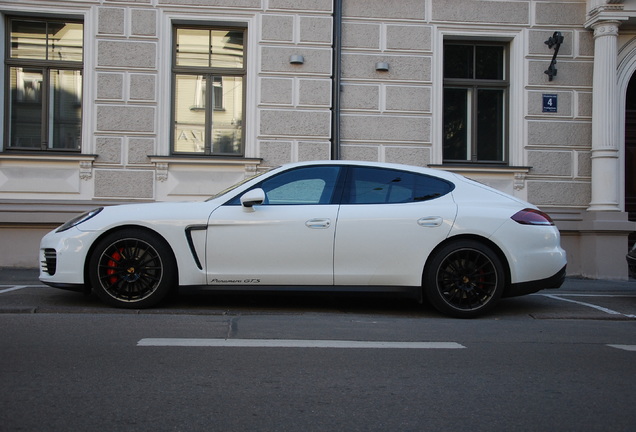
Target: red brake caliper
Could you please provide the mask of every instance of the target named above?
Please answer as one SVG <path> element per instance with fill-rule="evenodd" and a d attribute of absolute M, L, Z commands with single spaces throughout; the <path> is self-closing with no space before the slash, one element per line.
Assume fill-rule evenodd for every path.
<path fill-rule="evenodd" d="M 110 275 L 114 275 L 109 278 L 109 283 L 112 285 L 116 284 L 118 280 L 117 276 L 113 276 L 116 274 L 115 266 L 116 267 L 118 263 L 116 263 L 122 259 L 121 255 L 118 251 L 114 251 L 116 252 L 112 255 L 112 260 L 109 260 L 108 265 L 109 269 L 107 270 L 107 274 Z M 119 251 L 123 251 L 122 247 Z"/>

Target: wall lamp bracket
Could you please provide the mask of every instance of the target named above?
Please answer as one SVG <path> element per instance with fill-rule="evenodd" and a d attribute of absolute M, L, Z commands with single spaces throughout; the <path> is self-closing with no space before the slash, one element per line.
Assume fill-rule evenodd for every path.
<path fill-rule="evenodd" d="M 291 55 L 289 60 L 290 64 L 294 64 L 299 65 L 304 64 L 304 57 L 301 55 Z"/>
<path fill-rule="evenodd" d="M 388 72 L 389 70 L 389 63 L 387 62 L 377 62 L 375 65 L 375 70 L 379 72 Z"/>
<path fill-rule="evenodd" d="M 551 50 L 554 46 L 554 52 L 549 68 L 543 72 L 549 76 L 549 81 L 552 81 L 555 76 L 557 75 L 556 60 L 560 47 L 564 40 L 564 37 L 561 32 L 555 31 L 551 37 L 544 42 Z"/>

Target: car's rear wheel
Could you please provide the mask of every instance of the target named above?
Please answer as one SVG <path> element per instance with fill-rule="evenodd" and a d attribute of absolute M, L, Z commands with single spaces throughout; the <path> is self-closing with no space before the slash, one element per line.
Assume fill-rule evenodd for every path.
<path fill-rule="evenodd" d="M 101 240 L 94 250 L 89 263 L 89 278 L 93 289 L 101 300 L 110 305 L 123 308 L 145 308 L 154 306 L 164 299 L 176 282 L 176 265 L 171 250 L 164 240 L 144 230 L 127 229 L 111 233 Z"/>
<path fill-rule="evenodd" d="M 462 240 L 449 243 L 436 252 L 426 267 L 423 282 L 425 294 L 430 302 L 438 311 L 451 316 L 463 318 L 472 318 L 490 311 L 501 296 L 505 283 L 505 275 L 501 261 L 491 248 L 477 241 L 471 240 Z"/>

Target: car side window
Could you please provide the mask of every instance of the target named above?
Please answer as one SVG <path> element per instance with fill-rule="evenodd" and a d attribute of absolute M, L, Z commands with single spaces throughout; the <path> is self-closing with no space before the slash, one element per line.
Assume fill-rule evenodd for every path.
<path fill-rule="evenodd" d="M 453 189 L 453 185 L 447 181 L 426 175 L 397 170 L 379 168 L 351 167 L 345 194 L 344 203 L 351 204 L 379 204 L 402 203 L 426 201 L 440 197 L 448 193 Z"/>
<path fill-rule="evenodd" d="M 266 199 L 263 205 L 308 205 L 327 204 L 331 203 L 336 186 L 340 166 L 315 166 L 313 167 L 302 167 L 281 173 L 265 180 L 255 186 L 264 190 Z M 240 205 L 240 197 L 237 197 L 227 204 Z"/>

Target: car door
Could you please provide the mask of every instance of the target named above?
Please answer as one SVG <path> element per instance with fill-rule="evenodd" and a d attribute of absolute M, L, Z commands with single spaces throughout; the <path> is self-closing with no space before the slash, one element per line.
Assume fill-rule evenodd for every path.
<path fill-rule="evenodd" d="M 280 173 L 259 183 L 251 190 L 260 189 L 264 192 L 263 204 L 250 207 L 241 206 L 238 196 L 212 213 L 208 223 L 207 250 L 206 258 L 208 283 L 212 285 L 333 285 L 333 255 L 334 235 L 339 204 L 332 204 L 337 185 L 340 167 L 334 165 L 301 167 Z"/>
<path fill-rule="evenodd" d="M 425 259 L 434 247 L 447 237 L 455 219 L 457 208 L 450 192 L 455 186 L 444 180 L 431 176 L 399 170 L 369 167 L 351 167 L 347 180 L 339 213 L 335 244 L 334 279 L 336 285 L 361 285 L 406 286 L 420 285 Z"/>

